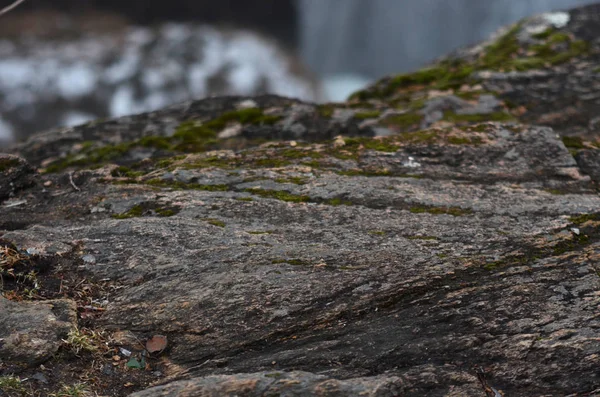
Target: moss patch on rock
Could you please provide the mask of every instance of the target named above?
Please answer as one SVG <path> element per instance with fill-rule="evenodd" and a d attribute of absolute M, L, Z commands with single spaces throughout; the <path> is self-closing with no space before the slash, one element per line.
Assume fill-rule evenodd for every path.
<path fill-rule="evenodd" d="M 286 191 L 276 190 L 270 190 L 258 188 L 249 188 L 244 190 L 252 194 L 267 198 L 272 198 L 283 201 L 297 203 L 306 202 L 310 201 L 310 196 L 292 194 L 292 193 Z"/>
<path fill-rule="evenodd" d="M 113 219 L 127 219 L 136 217 L 149 216 L 153 215 L 161 217 L 168 217 L 176 215 L 181 209 L 177 206 L 163 205 L 153 202 L 145 202 L 143 203 L 137 204 L 132 207 L 126 212 L 112 215 Z"/>
<path fill-rule="evenodd" d="M 0 159 L 0 172 L 3 172 L 19 165 L 19 163 L 20 163 L 18 159 L 10 158 L 2 158 L 4 159 Z"/>
<path fill-rule="evenodd" d="M 514 71 L 525 71 L 559 65 L 577 57 L 585 56 L 590 50 L 590 44 L 569 34 L 554 28 L 533 36 L 533 40 L 523 42 L 518 39 L 523 25 L 518 23 L 484 49 L 478 57 L 451 58 L 445 59 L 429 67 L 411 73 L 398 75 L 382 80 L 374 86 L 357 92 L 350 96 L 350 100 L 363 102 L 375 99 L 388 101 L 395 97 L 404 95 L 408 92 L 425 89 L 448 90 L 456 90 L 464 85 L 472 85 L 477 83 L 478 79 L 474 77 L 474 72 L 486 70 L 505 72 Z"/>
<path fill-rule="evenodd" d="M 237 122 L 243 125 L 271 125 L 280 120 L 280 116 L 264 114 L 263 110 L 258 108 L 251 108 L 226 112 L 215 118 L 207 121 L 191 120 L 186 121 L 177 126 L 172 136 L 146 136 L 133 141 L 99 146 L 92 144 L 82 146 L 79 151 L 49 164 L 45 171 L 49 173 L 59 172 L 70 167 L 100 166 L 118 159 L 126 158 L 127 153 L 137 148 L 147 148 L 173 155 L 180 153 L 195 153 L 215 149 L 221 141 L 218 137 L 218 132 L 225 128 L 229 123 Z"/>

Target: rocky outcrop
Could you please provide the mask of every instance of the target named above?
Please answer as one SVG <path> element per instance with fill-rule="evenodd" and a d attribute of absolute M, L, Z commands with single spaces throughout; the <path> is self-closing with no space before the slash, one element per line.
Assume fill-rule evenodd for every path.
<path fill-rule="evenodd" d="M 527 112 L 555 111 L 553 102 L 525 111 L 507 105 L 504 94 L 471 87 L 453 74 L 415 81 L 430 74 L 431 69 L 385 80 L 344 104 L 316 105 L 274 96 L 214 98 L 191 102 L 155 112 L 39 134 L 12 150 L 38 170 L 14 163 L 6 173 L 20 169 L 31 181 L 12 190 L 0 207 L 1 244 L 10 255 L 0 254 L 4 296 L 14 301 L 60 299 L 72 301 L 78 311 L 78 327 L 62 345 L 56 357 L 44 363 L 47 384 L 30 379 L 28 387 L 49 392 L 75 386 L 110 395 L 288 395 L 467 396 L 593 395 L 600 392 L 598 328 L 600 224 L 598 185 L 600 149 L 587 130 L 580 136 L 561 136 L 549 126 L 525 124 Z M 554 24 L 538 29 L 555 52 L 556 29 L 565 29 L 569 46 L 582 39 L 567 29 L 583 24 L 583 10 L 568 12 L 569 23 L 559 28 L 561 19 L 545 17 L 522 22 L 511 34 L 538 20 Z M 573 54 L 554 65 L 544 62 L 540 73 L 554 74 L 594 57 L 594 40 L 583 54 Z M 11 373 L 27 380 L 40 370 L 0 359 L 0 382 Z M 521 63 L 527 53 L 509 46 L 519 39 L 503 36 L 486 47 L 507 48 L 507 61 Z M 459 77 L 483 76 L 483 54 Z M 497 71 L 509 80 L 522 72 Z M 87 376 L 73 380 L 73 367 Z M 589 18 L 599 8 L 585 9 Z M 23 278 L 34 269 L 36 278 Z"/>

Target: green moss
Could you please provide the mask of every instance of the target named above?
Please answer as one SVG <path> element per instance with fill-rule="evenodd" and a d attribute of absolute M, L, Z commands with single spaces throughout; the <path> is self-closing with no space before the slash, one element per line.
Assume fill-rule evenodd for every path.
<path fill-rule="evenodd" d="M 4 159 L 0 159 L 0 172 L 3 172 L 19 165 L 19 159 L 6 158 Z"/>
<path fill-rule="evenodd" d="M 188 156 L 186 155 L 176 155 L 178 156 L 173 156 L 166 158 L 160 159 L 156 161 L 155 166 L 157 168 L 167 168 L 177 161 L 179 161 L 186 158 Z"/>
<path fill-rule="evenodd" d="M 598 239 L 600 228 L 596 225 L 584 225 L 588 221 L 600 221 L 600 213 L 587 214 L 571 217 L 570 220 L 580 228 L 580 235 L 572 234 L 568 238 L 562 239 L 553 245 L 541 246 L 535 246 L 525 249 L 526 254 L 511 255 L 499 261 L 491 262 L 484 264 L 483 267 L 488 270 L 493 270 L 513 265 L 525 265 L 540 259 L 560 255 L 571 252 L 580 250 Z"/>
<path fill-rule="evenodd" d="M 194 152 L 205 151 L 210 145 L 214 145 L 217 141 L 217 132 L 201 123 L 196 121 L 187 121 L 180 124 L 176 129 L 171 140 L 174 142 L 172 148 L 177 151 Z"/>
<path fill-rule="evenodd" d="M 566 42 L 570 42 L 571 40 L 570 36 L 567 34 L 563 32 L 557 32 L 548 36 L 546 42 L 552 44 L 554 44 Z"/>
<path fill-rule="evenodd" d="M 482 139 L 478 136 L 464 137 L 449 136 L 448 138 L 447 136 L 447 142 L 454 145 L 478 145 L 482 143 Z"/>
<path fill-rule="evenodd" d="M 223 228 L 226 226 L 225 222 L 222 221 L 217 219 L 211 218 L 207 218 L 203 220 L 205 221 L 212 225 Z"/>
<path fill-rule="evenodd" d="M 506 33 L 485 49 L 481 57 L 471 61 L 459 59 L 446 59 L 432 66 L 412 73 L 398 75 L 391 78 L 384 79 L 372 87 L 357 92 L 350 97 L 351 100 L 358 100 L 362 102 L 374 99 L 387 100 L 400 97 L 403 101 L 407 93 L 419 90 L 425 87 L 446 90 L 450 89 L 455 90 L 466 84 L 471 85 L 477 82 L 472 73 L 483 70 L 512 71 L 524 71 L 543 68 L 549 65 L 556 65 L 590 52 L 590 44 L 582 40 L 574 40 L 569 34 L 550 29 L 533 36 L 538 41 L 534 44 L 520 43 L 518 36 L 522 24 L 516 24 Z"/>
<path fill-rule="evenodd" d="M 468 78 L 474 71 L 473 67 L 460 60 L 445 60 L 433 67 L 420 70 L 410 74 L 399 75 L 393 78 L 389 85 L 389 89 L 394 91 L 400 88 L 416 85 L 429 85 L 435 82 L 435 88 L 442 90 L 453 88 L 458 88 L 465 83 Z"/>
<path fill-rule="evenodd" d="M 283 374 L 279 372 L 274 372 L 276 373 L 269 373 L 264 375 L 265 377 L 274 378 L 282 378 L 284 376 Z"/>
<path fill-rule="evenodd" d="M 189 190 L 212 191 L 226 191 L 230 190 L 229 185 L 215 184 L 207 184 L 187 183 L 179 181 L 171 181 L 156 179 L 152 179 L 144 182 L 145 184 L 153 186 L 171 188 L 177 190 Z"/>
<path fill-rule="evenodd" d="M 384 120 L 380 121 L 381 124 L 388 127 L 399 127 L 403 129 L 406 129 L 420 124 L 423 118 L 422 114 L 412 113 L 405 113 L 403 114 L 390 116 L 385 118 Z"/>
<path fill-rule="evenodd" d="M 395 153 L 399 150 L 399 146 L 392 144 L 393 140 L 389 140 L 374 138 L 364 140 L 364 147 L 367 149 L 383 152 Z"/>
<path fill-rule="evenodd" d="M 469 122 L 478 123 L 487 121 L 502 122 L 513 121 L 515 120 L 513 116 L 507 113 L 501 112 L 497 112 L 486 114 L 457 114 L 450 111 L 445 111 L 443 119 L 452 122 Z"/>
<path fill-rule="evenodd" d="M 386 232 L 381 230 L 371 230 L 367 232 L 372 235 L 382 236 L 386 234 Z"/>
<path fill-rule="evenodd" d="M 173 206 L 161 206 L 156 203 L 151 202 L 147 202 L 141 204 L 135 205 L 129 210 L 127 212 L 119 214 L 113 214 L 112 217 L 116 219 L 126 219 L 136 217 L 140 217 L 152 211 L 159 217 L 168 217 L 176 215 L 179 212 L 180 208 Z"/>
<path fill-rule="evenodd" d="M 412 112 L 416 112 L 424 108 L 428 100 L 427 96 L 419 99 L 410 98 L 408 101 L 405 105 L 408 110 Z M 398 108 L 402 108 L 401 106 L 397 106 Z"/>
<path fill-rule="evenodd" d="M 164 137 L 160 136 L 148 136 L 139 139 L 136 143 L 137 145 L 145 147 L 149 147 L 159 149 L 163 149 L 168 150 L 172 147 L 169 138 Z"/>
<path fill-rule="evenodd" d="M 407 239 L 414 240 L 437 240 L 439 239 L 435 236 L 430 236 L 424 235 L 426 236 L 408 236 Z"/>
<path fill-rule="evenodd" d="M 550 188 L 543 189 L 543 190 L 551 194 L 556 195 L 562 195 L 569 194 L 570 192 L 566 190 L 556 189 Z"/>
<path fill-rule="evenodd" d="M 467 215 L 473 212 L 469 210 L 456 207 L 440 207 L 424 206 L 420 205 L 418 206 L 414 206 L 410 207 L 409 211 L 416 214 L 423 213 L 427 213 L 437 215 L 444 214 L 448 214 L 454 216 L 460 216 Z"/>
<path fill-rule="evenodd" d="M 572 149 L 583 149 L 586 147 L 585 146 L 581 137 L 573 136 L 563 136 L 562 139 L 563 142 L 566 147 Z"/>
<path fill-rule="evenodd" d="M 329 199 L 324 201 L 325 204 L 333 206 L 337 206 L 344 205 L 349 206 L 353 205 L 353 203 L 349 201 L 341 199 L 342 198 L 332 198 L 334 199 Z"/>
<path fill-rule="evenodd" d="M 542 43 L 530 45 L 527 49 L 533 55 L 524 57 L 520 56 L 522 46 L 520 44 L 517 37 L 520 25 L 516 25 L 508 33 L 486 49 L 486 53 L 481 62 L 477 67 L 482 68 L 496 70 L 512 70 L 523 71 L 542 68 L 547 64 L 556 65 L 567 61 L 573 58 L 584 54 L 588 52 L 590 47 L 588 42 L 580 40 L 572 40 L 568 34 L 561 32 L 557 32 L 553 29 L 549 29 L 532 37 L 542 41 Z M 566 45 L 566 49 L 560 46 Z"/>
<path fill-rule="evenodd" d="M 269 234 L 273 234 L 274 232 L 275 231 L 268 230 L 266 231 L 247 231 L 248 234 L 257 235 Z"/>
<path fill-rule="evenodd" d="M 278 178 L 274 180 L 278 183 L 292 183 L 298 185 L 303 185 L 307 183 L 307 179 L 306 178 L 298 177 L 286 177 L 284 178 Z"/>
<path fill-rule="evenodd" d="M 540 33 L 534 34 L 533 33 L 532 37 L 539 40 L 544 40 L 551 36 L 555 31 L 555 29 L 553 28 L 549 28 L 544 31 Z"/>
<path fill-rule="evenodd" d="M 359 112 L 355 113 L 353 117 L 356 119 L 360 120 L 376 118 L 380 116 L 381 112 L 377 110 L 373 110 L 371 111 L 367 111 Z"/>
<path fill-rule="evenodd" d="M 72 167 L 89 166 L 98 164 L 102 164 L 122 156 L 128 152 L 132 144 L 130 143 L 121 143 L 123 144 L 109 145 L 97 148 L 88 147 L 87 149 L 82 149 L 82 152 L 70 155 L 65 158 L 53 162 L 47 166 L 45 172 L 50 173 L 59 172 L 67 168 Z"/>
<path fill-rule="evenodd" d="M 583 214 L 575 216 L 570 217 L 569 220 L 573 223 L 579 225 L 589 221 L 596 221 L 594 222 L 600 221 L 600 213 L 592 213 L 588 214 Z"/>
<path fill-rule="evenodd" d="M 17 377 L 13 376 L 8 376 L 0 376 L 0 392 L 2 392 L 2 395 L 11 396 L 26 396 L 28 392 L 28 388 L 26 388 L 21 379 Z"/>
<path fill-rule="evenodd" d="M 238 198 L 234 198 L 239 201 L 250 202 L 255 200 L 251 197 L 236 197 Z"/>
<path fill-rule="evenodd" d="M 269 190 L 257 188 L 252 188 L 248 189 L 245 189 L 246 192 L 267 198 L 271 198 L 280 200 L 288 202 L 293 202 L 297 203 L 304 202 L 308 202 L 310 199 L 310 197 L 302 195 L 297 195 L 290 193 L 286 191 L 274 190 Z"/>
<path fill-rule="evenodd" d="M 299 148 L 297 149 L 286 149 L 276 154 L 287 159 L 295 159 L 312 158 L 316 159 L 325 157 L 322 153 L 316 152 Z"/>
<path fill-rule="evenodd" d="M 144 172 L 138 171 L 134 171 L 130 168 L 125 166 L 120 166 L 111 171 L 111 176 L 116 177 L 122 177 L 135 178 L 144 175 Z"/>
<path fill-rule="evenodd" d="M 436 254 L 437 257 L 441 259 L 444 259 L 448 257 L 448 255 L 447 254 L 439 253 L 441 254 Z"/>
<path fill-rule="evenodd" d="M 169 208 L 159 207 L 160 208 L 156 208 L 155 211 L 159 217 L 169 217 L 173 216 L 177 214 L 177 211 L 173 209 Z"/>
<path fill-rule="evenodd" d="M 317 106 L 316 109 L 320 116 L 327 118 L 331 118 L 333 115 L 335 110 L 335 106 L 332 104 L 323 104 Z"/>
<path fill-rule="evenodd" d="M 400 141 L 405 143 L 420 144 L 430 144 L 435 142 L 440 138 L 437 132 L 433 130 L 418 130 L 420 131 L 402 133 L 396 137 Z"/>
<path fill-rule="evenodd" d="M 506 34 L 502 36 L 485 49 L 485 53 L 481 61 L 481 67 L 488 69 L 496 69 L 501 68 L 517 55 L 520 48 L 517 36 L 521 26 L 517 24 L 510 29 Z"/>
<path fill-rule="evenodd" d="M 366 101 L 370 99 L 384 99 L 388 97 L 393 96 L 400 91 L 414 87 L 429 86 L 441 90 L 454 89 L 458 88 L 469 81 L 471 75 L 475 70 L 473 66 L 461 60 L 455 59 L 450 59 L 440 62 L 434 66 L 416 71 L 412 73 L 398 75 L 383 81 L 371 88 L 357 92 L 350 97 L 351 100 Z"/>
<path fill-rule="evenodd" d="M 113 214 L 112 217 L 116 219 L 126 219 L 136 217 L 141 217 L 143 214 L 145 210 L 144 206 L 140 204 L 136 205 L 134 205 L 131 209 L 123 213 L 119 214 Z"/>
<path fill-rule="evenodd" d="M 317 169 L 322 168 L 322 164 L 320 161 L 316 160 L 311 160 L 313 161 L 309 161 L 301 162 L 302 165 L 309 166 L 309 167 Z"/>
<path fill-rule="evenodd" d="M 510 69 L 514 69 L 514 70 L 522 72 L 527 71 L 533 69 L 540 69 L 545 68 L 546 62 L 543 58 L 534 56 L 535 57 L 522 58 L 518 58 L 511 61 L 510 65 Z"/>

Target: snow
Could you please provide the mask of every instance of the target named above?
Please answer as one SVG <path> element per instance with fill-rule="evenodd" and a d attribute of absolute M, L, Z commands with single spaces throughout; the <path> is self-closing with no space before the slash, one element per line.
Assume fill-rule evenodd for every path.
<path fill-rule="evenodd" d="M 252 95 L 265 92 L 312 101 L 318 100 L 319 90 L 315 79 L 294 63 L 298 61 L 271 41 L 253 32 L 238 30 L 220 30 L 212 27 L 181 24 L 167 24 L 154 29 L 133 27 L 123 33 L 108 35 L 83 35 L 71 40 L 0 40 L 0 116 L 27 124 L 40 113 L 39 109 L 51 109 L 53 118 L 63 125 L 71 125 L 100 117 L 116 117 L 153 110 L 189 99 L 197 99 L 212 95 Z M 0 137 L 11 137 L 16 126 L 4 121 Z M 38 130 L 57 126 L 35 124 Z"/>

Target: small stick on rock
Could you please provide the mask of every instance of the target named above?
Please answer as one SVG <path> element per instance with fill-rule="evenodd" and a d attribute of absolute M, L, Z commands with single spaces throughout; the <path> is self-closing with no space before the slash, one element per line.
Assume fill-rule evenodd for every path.
<path fill-rule="evenodd" d="M 69 179 L 70 183 L 72 186 L 76 191 L 80 191 L 80 188 L 74 183 L 73 176 L 73 172 L 72 170 L 69 174 Z"/>

